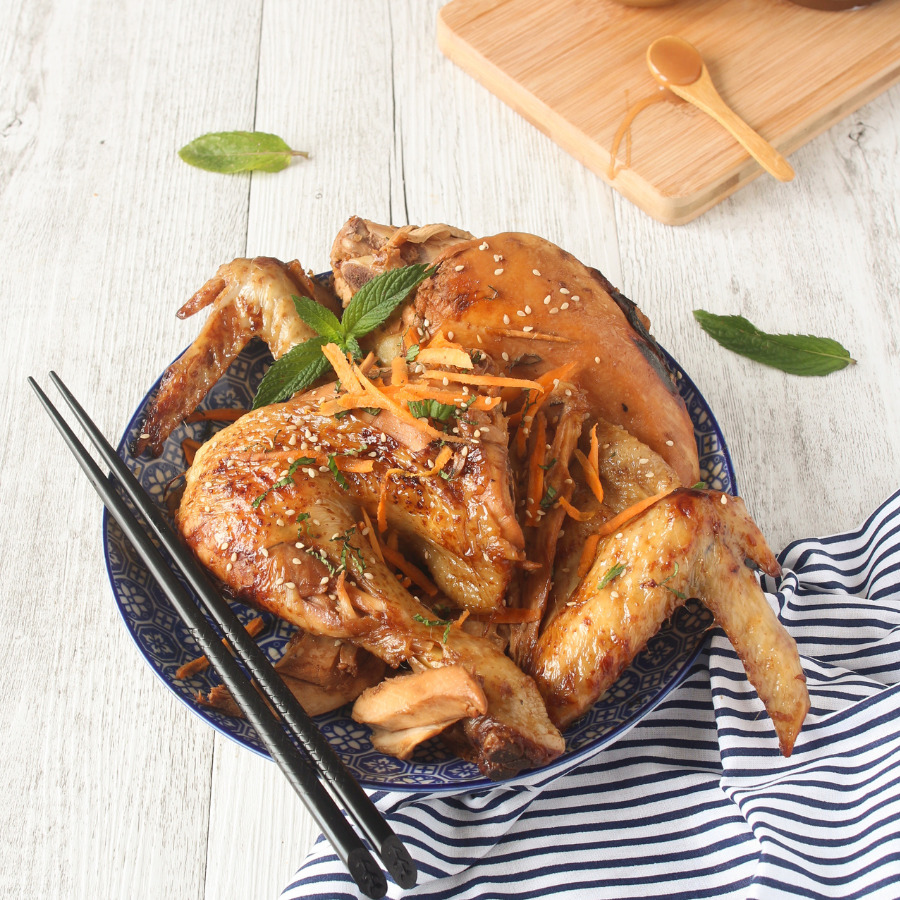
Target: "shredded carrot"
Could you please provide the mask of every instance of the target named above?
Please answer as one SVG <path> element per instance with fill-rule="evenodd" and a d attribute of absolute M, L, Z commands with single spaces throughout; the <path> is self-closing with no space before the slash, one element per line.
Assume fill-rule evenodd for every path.
<path fill-rule="evenodd" d="M 408 381 L 408 371 L 405 359 L 401 356 L 397 356 L 392 360 L 391 365 L 392 370 L 391 379 L 391 384 L 397 386 L 406 384 Z"/>
<path fill-rule="evenodd" d="M 510 607 L 501 607 L 500 609 L 490 612 L 473 612 L 471 618 L 476 621 L 486 621 L 496 624 L 519 624 L 540 621 L 541 615 L 540 610 Z"/>
<path fill-rule="evenodd" d="M 458 391 L 437 389 L 434 385 L 409 383 L 401 386 L 389 386 L 384 389 L 384 393 L 392 399 L 398 402 L 406 402 L 423 398 L 432 399 L 457 406 L 472 401 L 473 395 L 466 395 Z M 479 394 L 468 408 L 472 409 L 489 411 L 502 402 L 501 397 L 492 397 Z"/>
<path fill-rule="evenodd" d="M 181 444 L 181 448 L 186 461 L 189 466 L 193 465 L 194 459 L 197 451 L 201 445 L 201 442 L 191 439 L 184 439 Z"/>
<path fill-rule="evenodd" d="M 599 442 L 597 436 L 597 423 L 595 423 L 592 428 L 590 434 L 590 452 L 588 458 L 593 469 L 597 474 L 599 479 Z"/>
<path fill-rule="evenodd" d="M 373 471 L 374 465 L 374 460 L 370 458 L 368 459 L 357 459 L 342 457 L 336 457 L 335 460 L 337 467 L 341 472 L 351 473 L 367 473 Z"/>
<path fill-rule="evenodd" d="M 201 421 L 223 421 L 232 422 L 237 420 L 248 411 L 245 409 L 233 408 L 217 409 L 197 410 L 183 419 L 187 423 L 193 423 Z"/>
<path fill-rule="evenodd" d="M 380 543 L 378 540 L 377 535 L 370 519 L 365 509 L 361 509 L 362 514 L 367 536 L 374 551 L 382 563 L 385 562 Z"/>
<path fill-rule="evenodd" d="M 588 485 L 591 489 L 598 501 L 602 503 L 604 495 L 603 488 L 597 470 L 592 466 L 590 461 L 580 449 L 575 448 L 574 453 L 584 471 Z"/>
<path fill-rule="evenodd" d="M 560 505 L 573 520 L 580 522 L 588 521 L 596 515 L 596 512 L 584 513 L 575 508 L 564 496 L 560 495 L 556 499 Z"/>
<path fill-rule="evenodd" d="M 419 351 L 416 361 L 425 364 L 450 366 L 470 370 L 475 367 L 468 353 L 463 350 L 448 346 L 436 346 L 432 345 Z"/>
<path fill-rule="evenodd" d="M 462 613 L 453 623 L 453 627 L 457 628 L 461 628 L 463 624 L 470 615 L 470 610 L 465 609 Z"/>
<path fill-rule="evenodd" d="M 582 579 L 590 569 L 594 561 L 597 547 L 601 537 L 600 533 L 596 533 L 589 536 L 585 542 L 577 571 L 577 576 Z"/>
<path fill-rule="evenodd" d="M 562 381 L 571 372 L 575 365 L 574 363 L 568 363 L 544 373 L 536 382 L 542 387 L 543 393 L 537 395 L 532 402 L 530 396 L 521 410 L 509 419 L 510 428 L 518 426 L 515 438 L 516 449 L 520 458 L 524 453 L 526 440 L 530 432 L 535 417 L 550 394 L 557 381 Z"/>
<path fill-rule="evenodd" d="M 526 516 L 527 524 L 534 525 L 539 521 L 538 512 L 544 489 L 544 472 L 543 468 L 546 446 L 546 417 L 542 415 L 538 417 L 534 440 L 534 448 L 529 461 L 528 474 L 528 484 L 526 496 Z"/>
<path fill-rule="evenodd" d="M 600 537 L 608 535 L 612 533 L 669 494 L 674 488 L 668 488 L 656 494 L 646 498 L 630 506 L 614 517 L 603 524 L 596 533 Z"/>
<path fill-rule="evenodd" d="M 438 590 L 431 580 L 417 567 L 404 558 L 401 553 L 385 545 L 383 551 L 386 560 L 397 568 L 408 578 L 430 596 L 436 595 Z"/>
<path fill-rule="evenodd" d="M 544 387 L 537 382 L 525 379 L 517 379 L 500 376 L 486 375 L 473 375 L 435 370 L 426 370 L 421 376 L 426 379 L 439 380 L 447 379 L 456 382 L 479 385 L 504 387 L 514 387 L 544 392 Z"/>
<path fill-rule="evenodd" d="M 328 343 L 322 347 L 322 351 L 332 366 L 343 388 L 347 391 L 361 391 L 362 387 L 354 372 L 352 364 L 344 353 L 336 344 Z"/>
<path fill-rule="evenodd" d="M 203 671 L 209 666 L 209 659 L 204 655 L 199 657 L 184 664 L 176 671 L 175 678 L 179 680 L 186 680 Z M 255 617 L 244 625 L 244 629 L 252 639 L 257 636 L 264 626 L 264 620 L 260 617 Z M 222 643 L 227 647 L 227 641 L 223 638 Z"/>
<path fill-rule="evenodd" d="M 362 362 L 360 363 L 359 368 L 363 374 L 367 374 L 374 364 L 376 360 L 375 352 L 370 351 Z"/>

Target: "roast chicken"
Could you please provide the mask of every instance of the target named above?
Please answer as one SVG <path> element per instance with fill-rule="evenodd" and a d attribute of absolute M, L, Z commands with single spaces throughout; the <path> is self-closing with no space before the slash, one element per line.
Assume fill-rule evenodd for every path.
<path fill-rule="evenodd" d="M 337 311 L 374 277 L 417 262 L 433 266 L 423 282 L 380 327 L 360 340 L 364 360 L 329 344 L 324 351 L 335 370 L 304 392 L 245 414 L 198 449 L 175 520 L 186 543 L 234 597 L 289 621 L 300 629 L 283 667 L 288 681 L 316 712 L 326 707 L 329 689 L 340 703 L 354 700 L 353 717 L 371 726 L 375 747 L 406 759 L 421 741 L 437 736 L 493 779 L 547 764 L 565 751 L 564 729 L 596 703 L 687 596 L 701 599 L 732 641 L 774 724 L 782 752 L 789 756 L 809 704 L 796 646 L 768 605 L 750 565 L 777 576 L 778 564 L 739 498 L 702 488 L 692 424 L 644 315 L 602 276 L 554 245 L 529 234 L 503 234 L 480 238 L 444 225 L 392 228 L 354 217 L 340 230 L 332 249 L 333 280 L 312 280 L 295 261 L 236 260 L 221 269 L 182 309 L 187 315 L 211 303 L 211 318 L 195 343 L 166 373 L 135 448 L 155 452 L 249 339 L 263 338 L 277 359 L 314 334 L 290 300 L 299 293 Z M 206 699 L 226 709 L 229 700 L 219 689 Z"/>

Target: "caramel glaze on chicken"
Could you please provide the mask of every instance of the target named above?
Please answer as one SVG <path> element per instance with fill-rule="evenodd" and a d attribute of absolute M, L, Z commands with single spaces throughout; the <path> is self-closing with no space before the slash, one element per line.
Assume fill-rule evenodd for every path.
<path fill-rule="evenodd" d="M 322 391 L 249 413 L 211 439 L 199 451 L 190 470 L 177 519 L 178 528 L 201 561 L 238 599 L 266 610 L 313 633 L 352 642 L 396 667 L 413 659 L 421 668 L 460 664 L 477 676 L 487 699 L 487 713 L 463 720 L 459 728 L 465 744 L 460 751 L 492 778 L 507 777 L 522 769 L 544 765 L 564 751 L 564 740 L 550 721 L 534 682 L 488 639 L 453 628 L 431 626 L 436 614 L 400 585 L 360 528 L 361 505 L 374 515 L 378 489 L 389 467 L 426 471 L 435 452 L 429 447 L 414 460 L 382 432 L 352 413 L 339 419 L 318 420 L 314 412 Z M 417 516 L 437 518 L 427 530 L 433 548 L 452 540 L 452 526 L 477 531 L 481 565 L 496 561 L 500 579 L 518 552 L 503 535 L 503 526 L 490 518 L 491 503 L 478 503 L 453 491 L 477 495 L 496 489 L 499 482 L 477 458 L 481 444 L 467 443 L 466 463 L 451 482 L 430 478 L 453 489 L 433 504 L 418 490 L 402 523 L 414 522 Z M 363 452 L 377 454 L 373 473 L 344 473 L 345 489 L 328 468 Z M 469 595 L 477 605 L 481 600 L 450 583 L 451 606 L 463 605 Z M 402 496 L 394 493 L 392 506 L 398 507 Z M 308 461 L 290 471 L 293 461 Z"/>
<path fill-rule="evenodd" d="M 344 304 L 375 274 L 415 262 L 438 262 L 438 268 L 382 327 L 361 342 L 383 366 L 407 350 L 410 335 L 422 347 L 451 344 L 469 351 L 479 370 L 533 380 L 548 373 L 539 407 L 516 390 L 503 389 L 503 403 L 468 407 L 453 436 L 445 431 L 441 473 L 436 435 L 389 411 L 353 407 L 339 418 L 328 410 L 343 389 L 332 383 L 245 415 L 201 447 L 189 472 L 176 524 L 199 558 L 237 598 L 272 612 L 310 634 L 309 651 L 331 661 L 303 669 L 301 680 L 326 680 L 347 700 L 379 678 L 383 665 L 414 671 L 360 695 L 354 715 L 372 725 L 383 749 L 407 757 L 420 740 L 439 731 L 449 746 L 494 779 L 546 764 L 565 749 L 559 730 L 582 714 L 610 687 L 685 596 L 700 596 L 729 636 L 773 721 L 784 753 L 789 754 L 809 704 L 796 646 L 775 617 L 745 559 L 774 575 L 778 565 L 738 498 L 685 488 L 700 477 L 692 425 L 642 314 L 599 273 L 545 240 L 517 232 L 480 239 L 448 226 L 391 228 L 353 217 L 333 246 L 334 287 Z M 225 265 L 182 309 L 184 316 L 212 304 L 210 319 L 188 352 L 170 368 L 149 411 L 139 448 L 155 451 L 253 335 L 264 338 L 277 358 L 312 334 L 289 298 L 302 293 L 337 311 L 339 298 L 304 274 L 298 265 L 260 258 Z M 386 547 L 373 538 L 372 521 L 400 540 L 394 551 L 421 566 L 433 581 L 427 596 L 414 597 L 385 562 Z M 476 621 L 508 607 L 525 614 L 499 629 Z M 591 478 L 582 461 L 590 450 L 597 470 Z M 498 398 L 497 385 L 478 391 Z"/>

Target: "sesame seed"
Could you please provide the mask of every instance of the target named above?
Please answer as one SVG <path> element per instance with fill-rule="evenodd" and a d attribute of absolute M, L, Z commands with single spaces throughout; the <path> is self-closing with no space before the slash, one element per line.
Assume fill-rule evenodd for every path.
<path fill-rule="evenodd" d="M 528 325 L 530 326 L 524 326 L 522 330 L 525 332 L 529 332 L 533 331 L 533 326 Z"/>
<path fill-rule="evenodd" d="M 277 520 L 276 518 L 276 523 L 279 527 L 283 527 L 285 523 L 283 519 L 279 518 Z"/>
<path fill-rule="evenodd" d="M 479 344 L 482 344 L 483 342 L 482 338 L 480 334 L 476 334 L 476 339 Z"/>
<path fill-rule="evenodd" d="M 495 262 L 500 262 L 503 258 L 504 257 L 500 254 L 495 254 L 493 258 Z"/>
<path fill-rule="evenodd" d="M 489 249 L 487 242 L 483 242 L 483 243 L 479 245 L 479 250 L 485 250 Z"/>
<path fill-rule="evenodd" d="M 299 558 L 295 557 L 292 559 L 292 563 L 298 565 L 302 562 Z"/>
<path fill-rule="evenodd" d="M 303 549 L 305 548 L 305 544 L 299 541 L 295 543 L 295 547 L 298 549 Z"/>
<path fill-rule="evenodd" d="M 140 436 L 141 439 L 148 439 L 150 438 L 150 434 L 148 433 L 141 433 Z"/>
<path fill-rule="evenodd" d="M 320 581 L 320 585 L 327 585 L 329 580 L 328 576 L 324 576 Z"/>
<path fill-rule="evenodd" d="M 671 440 L 667 440 L 666 443 L 667 446 L 674 446 L 674 442 Z"/>
<path fill-rule="evenodd" d="M 557 314 L 560 310 L 556 307 L 549 309 L 549 314 Z"/>
<path fill-rule="evenodd" d="M 508 325 L 509 323 L 510 325 L 510 319 L 508 315 L 504 314 L 503 319 L 504 324 Z"/>
<path fill-rule="evenodd" d="M 547 294 L 549 295 L 546 295 L 543 301 L 544 305 L 548 305 L 551 301 L 551 295 Z"/>
<path fill-rule="evenodd" d="M 566 288 L 565 287 L 561 287 L 559 292 L 565 295 L 569 295 L 570 291 Z"/>
<path fill-rule="evenodd" d="M 481 435 L 481 431 L 477 428 L 473 433 L 473 437 L 478 439 Z"/>
<path fill-rule="evenodd" d="M 263 547 L 260 551 L 263 557 L 268 558 L 269 554 L 267 549 Z"/>
<path fill-rule="evenodd" d="M 564 302 L 560 305 L 560 309 L 564 310 L 569 308 L 569 306 L 568 302 Z"/>
<path fill-rule="evenodd" d="M 423 327 L 426 328 L 426 329 L 430 327 L 430 320 L 424 317 L 423 322 Z"/>
<path fill-rule="evenodd" d="M 598 364 L 600 363 L 600 358 L 601 357 L 597 356 L 594 358 L 594 362 Z"/>
<path fill-rule="evenodd" d="M 447 339 L 451 341 L 454 339 L 454 332 L 450 331 L 447 334 Z"/>
<path fill-rule="evenodd" d="M 624 533 L 620 532 L 615 535 L 616 539 L 621 539 L 623 538 L 623 534 Z"/>
<path fill-rule="evenodd" d="M 454 270 L 457 272 L 463 271 L 464 267 L 463 265 L 459 265 L 454 268 Z"/>
<path fill-rule="evenodd" d="M 231 562 L 235 562 L 237 559 L 237 553 L 235 552 L 236 553 L 232 553 L 231 558 L 230 556 Z"/>
<path fill-rule="evenodd" d="M 509 355 L 508 353 L 504 351 L 501 355 L 503 360 L 505 361 L 509 361 Z"/>
<path fill-rule="evenodd" d="M 421 327 L 417 327 L 417 332 L 419 337 L 423 337 L 424 335 L 424 331 Z"/>
<path fill-rule="evenodd" d="M 504 271 L 504 269 L 502 268 L 498 268 L 494 270 L 494 275 L 502 275 Z"/>
<path fill-rule="evenodd" d="M 516 315 L 523 318 L 526 316 L 526 312 L 523 310 L 517 310 Z"/>
<path fill-rule="evenodd" d="M 637 461 L 639 465 L 645 465 L 649 462 L 649 458 L 641 458 Z"/>
<path fill-rule="evenodd" d="M 363 572 L 363 577 L 369 580 L 373 580 L 375 578 L 374 577 L 373 573 L 369 572 L 365 572 L 364 574 Z"/>
<path fill-rule="evenodd" d="M 285 588 L 291 589 L 295 589 L 296 587 L 295 583 L 293 582 L 286 582 L 284 585 Z"/>
<path fill-rule="evenodd" d="M 534 268 L 532 271 L 534 275 L 540 277 L 541 273 L 538 269 Z"/>
<path fill-rule="evenodd" d="M 725 494 L 722 494 L 720 501 L 722 505 L 726 505 L 727 503 L 727 498 Z"/>
<path fill-rule="evenodd" d="M 229 562 L 226 566 L 226 571 L 228 572 L 232 570 L 233 568 L 233 566 L 231 562 Z"/>
<path fill-rule="evenodd" d="M 296 433 L 292 433 L 290 437 L 288 442 L 291 446 L 295 446 L 297 442 L 297 437 Z"/>
<path fill-rule="evenodd" d="M 528 304 L 524 307 L 526 315 L 527 314 L 531 314 L 532 313 L 532 309 Z"/>
<path fill-rule="evenodd" d="M 610 592 L 610 598 L 613 599 L 618 599 L 619 596 L 618 591 L 614 590 Z"/>
<path fill-rule="evenodd" d="M 570 389 L 566 389 L 565 392 L 565 396 L 570 397 L 572 396 L 572 393 Z"/>
<path fill-rule="evenodd" d="M 228 541 L 224 541 L 220 544 L 219 549 L 222 550 L 226 550 L 228 546 Z"/>
<path fill-rule="evenodd" d="M 328 466 L 320 466 L 319 468 L 319 472 L 326 473 L 330 470 L 329 469 Z"/>

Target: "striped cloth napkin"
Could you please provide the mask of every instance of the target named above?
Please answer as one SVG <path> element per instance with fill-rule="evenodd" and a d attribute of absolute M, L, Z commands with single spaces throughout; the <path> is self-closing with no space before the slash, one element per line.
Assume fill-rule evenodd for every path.
<path fill-rule="evenodd" d="M 816 898 L 899 898 L 900 894 L 900 490 L 856 532 L 791 544 L 779 557 L 785 572 L 778 584 L 766 579 L 763 586 L 799 645 L 813 706 L 790 759 L 780 757 L 773 729 L 728 640 L 718 629 L 682 684 L 628 734 L 573 771 L 528 788 L 509 786 L 447 798 L 389 792 L 375 798 L 420 865 L 419 884 L 405 893 L 390 882 L 389 898 L 579 898 Z M 357 890 L 322 838 L 282 895 L 282 900 L 358 898 Z"/>

